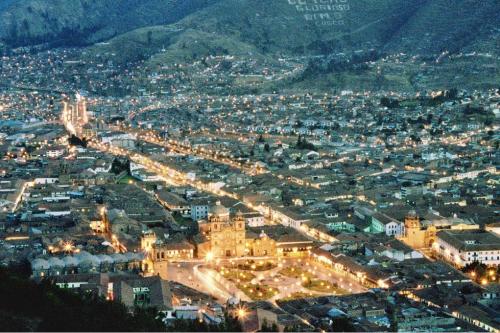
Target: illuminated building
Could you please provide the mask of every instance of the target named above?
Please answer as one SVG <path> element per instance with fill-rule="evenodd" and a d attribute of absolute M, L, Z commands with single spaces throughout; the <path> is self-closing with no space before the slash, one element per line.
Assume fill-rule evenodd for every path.
<path fill-rule="evenodd" d="M 143 263 L 143 269 L 146 275 L 159 274 L 162 279 L 167 279 L 168 260 L 188 259 L 192 259 L 194 256 L 194 246 L 186 241 L 164 243 L 157 238 L 156 234 L 152 231 L 146 231 L 141 238 L 141 250 L 146 253 L 146 257 Z"/>
<path fill-rule="evenodd" d="M 433 245 L 433 250 L 447 260 L 457 266 L 462 267 L 473 262 L 480 262 L 489 266 L 498 266 L 500 263 L 500 237 L 492 233 L 474 230 L 468 230 L 464 231 L 460 230 L 442 230 L 437 233 L 436 241 Z"/>
<path fill-rule="evenodd" d="M 246 255 L 245 246 L 245 221 L 241 215 L 231 218 L 228 209 L 218 202 L 215 206 L 211 207 L 209 214 L 208 223 L 201 225 L 200 227 L 208 237 L 209 250 L 215 258 L 226 257 L 242 257 Z M 203 246 L 206 250 L 208 244 L 207 244 Z"/>
<path fill-rule="evenodd" d="M 424 230 L 420 222 L 420 218 L 418 216 L 415 211 L 410 211 L 405 218 L 404 225 L 404 230 L 403 237 L 400 239 L 409 246 L 415 249 L 419 249 L 429 247 L 435 239 L 436 230 L 434 225 Z"/>
<path fill-rule="evenodd" d="M 435 242 L 437 233 L 441 230 L 477 230 L 480 226 L 472 223 L 466 223 L 466 221 L 456 218 L 440 218 L 439 220 L 429 221 L 426 220 L 421 222 L 415 211 L 410 211 L 405 218 L 403 236 L 399 238 L 403 242 L 414 249 L 430 249 Z"/>
<path fill-rule="evenodd" d="M 230 217 L 229 210 L 219 203 L 213 207 L 211 207 L 208 222 L 200 224 L 200 233 L 197 240 L 197 254 L 199 258 L 212 259 L 217 258 L 240 257 L 248 256 L 257 257 L 300 257 L 307 256 L 312 248 L 312 242 L 299 234 L 287 235 L 289 234 L 278 236 L 277 238 L 262 231 L 258 234 L 246 230 L 244 216 L 239 213 L 234 217 Z"/>
<path fill-rule="evenodd" d="M 62 120 L 64 124 L 69 132 L 76 135 L 80 133 L 83 126 L 88 123 L 87 103 L 85 97 L 78 92 L 75 96 L 75 100 L 74 104 L 67 100 L 63 101 Z"/>

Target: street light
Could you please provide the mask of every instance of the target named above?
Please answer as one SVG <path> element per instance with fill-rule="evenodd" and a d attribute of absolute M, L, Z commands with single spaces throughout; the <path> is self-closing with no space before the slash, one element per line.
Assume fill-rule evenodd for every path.
<path fill-rule="evenodd" d="M 71 252 L 73 248 L 73 244 L 69 241 L 64 243 L 63 244 L 63 248 L 65 252 Z"/>
<path fill-rule="evenodd" d="M 248 313 L 244 306 L 239 306 L 236 312 L 237 314 L 238 319 L 243 320 L 247 317 Z"/>

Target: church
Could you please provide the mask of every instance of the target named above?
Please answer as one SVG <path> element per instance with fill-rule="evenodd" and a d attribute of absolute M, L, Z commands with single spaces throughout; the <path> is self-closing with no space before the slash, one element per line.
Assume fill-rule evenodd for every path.
<path fill-rule="evenodd" d="M 230 211 L 218 201 L 215 206 L 211 207 L 209 212 L 208 221 L 200 223 L 200 243 L 197 244 L 198 253 L 198 257 L 206 257 L 207 255 L 214 258 L 235 257 L 242 257 L 246 255 L 246 231 L 245 222 L 240 213 L 234 217 L 230 217 Z"/>
<path fill-rule="evenodd" d="M 200 233 L 197 239 L 197 250 L 198 258 L 234 258 L 252 256 L 261 257 L 265 257 L 269 256 L 273 257 L 277 255 L 277 248 L 276 241 L 269 237 L 263 230 L 258 236 L 246 229 L 244 217 L 238 213 L 232 217 L 229 210 L 218 202 L 210 210 L 208 220 L 200 224 Z"/>
<path fill-rule="evenodd" d="M 268 257 L 272 258 L 283 257 L 301 257 L 308 256 L 313 247 L 314 243 L 297 232 L 281 226 L 265 226 L 258 231 L 246 227 L 243 215 L 239 213 L 231 214 L 230 210 L 218 202 L 209 209 L 208 219 L 199 222 L 199 232 L 190 243 L 184 241 L 175 243 L 159 241 L 156 234 L 151 231 L 143 233 L 141 240 L 141 249 L 147 253 L 143 269 L 147 275 L 159 273 L 162 278 L 166 279 L 168 262 L 172 260 L 191 260 L 197 258 L 209 261 L 220 259 L 234 259 L 246 257 Z M 268 234 L 262 229 L 267 229 L 272 233 Z"/>

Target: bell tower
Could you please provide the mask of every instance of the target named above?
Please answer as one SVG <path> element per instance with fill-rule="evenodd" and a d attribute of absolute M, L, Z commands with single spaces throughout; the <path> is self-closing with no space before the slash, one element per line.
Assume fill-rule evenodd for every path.
<path fill-rule="evenodd" d="M 405 218 L 404 226 L 405 230 L 404 231 L 404 235 L 401 240 L 405 242 L 409 246 L 415 249 L 417 249 L 425 247 L 425 230 L 422 230 L 422 226 L 420 222 L 420 219 L 414 210 L 411 210 Z"/>
<path fill-rule="evenodd" d="M 410 210 L 405 219 L 404 225 L 405 227 L 405 237 L 409 236 L 416 231 L 418 231 L 421 229 L 421 225 L 420 220 L 418 216 L 414 210 Z"/>
<path fill-rule="evenodd" d="M 145 252 L 146 252 L 150 251 L 153 247 L 157 240 L 156 234 L 152 231 L 147 231 L 146 233 L 145 231 L 141 237 L 141 250 Z"/>
<path fill-rule="evenodd" d="M 235 247 L 235 253 L 237 257 L 245 256 L 246 242 L 245 220 L 243 216 L 240 211 L 235 217 L 232 222 L 233 226 L 235 241 L 234 239 Z"/>

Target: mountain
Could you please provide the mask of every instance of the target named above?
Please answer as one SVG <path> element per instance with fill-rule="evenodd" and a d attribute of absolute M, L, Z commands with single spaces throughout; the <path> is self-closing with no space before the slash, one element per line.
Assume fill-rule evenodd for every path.
<path fill-rule="evenodd" d="M 489 86 L 498 78 L 500 35 L 500 0 L 234 0 L 0 0 L 0 41 L 11 47 L 44 43 L 48 46 L 86 45 L 81 56 L 122 63 L 144 60 L 146 66 L 197 61 L 209 55 L 227 55 L 248 56 L 271 63 L 281 57 L 319 56 L 319 65 L 314 63 L 297 84 L 318 85 L 345 87 L 353 86 L 365 89 L 381 86 L 390 89 L 401 87 L 419 87 L 436 81 L 438 87 L 457 84 L 464 80 Z M 383 63 L 384 56 L 401 53 L 423 56 L 423 63 L 441 68 L 435 72 L 430 68 L 423 77 L 418 63 L 405 62 L 405 75 L 401 75 L 398 65 Z M 356 59 L 364 59 L 367 51 L 370 57 L 364 61 L 377 62 L 381 70 L 350 68 Z M 436 64 L 437 54 L 482 54 L 478 57 L 463 57 Z M 493 69 L 494 75 L 483 75 Z"/>
<path fill-rule="evenodd" d="M 153 58 L 153 62 L 162 62 L 192 60 L 202 55 L 217 54 L 298 54 L 322 54 L 349 49 L 378 46 L 401 20 L 412 14 L 425 0 L 413 0 L 411 7 L 405 0 L 378 0 L 375 5 L 373 0 L 352 0 L 336 10 L 329 10 L 312 18 L 304 11 L 306 7 L 293 5 L 294 0 L 221 0 L 210 6 L 205 7 L 189 15 L 172 25 L 142 28 L 111 39 L 105 48 L 99 47 L 99 53 L 108 52 L 123 55 L 122 59 L 126 61 L 157 53 L 159 49 L 167 50 Z M 141 47 L 122 52 L 125 44 L 130 42 Z M 338 20 L 335 15 L 343 16 Z"/>
<path fill-rule="evenodd" d="M 488 50 L 499 52 L 498 35 L 500 24 L 500 1 L 494 0 L 429 0 L 413 15 L 405 22 L 386 45 L 387 49 L 396 49 L 408 52 L 440 52 L 446 50 L 453 53 L 469 49 L 475 49 L 483 43 L 487 43 L 496 39 L 496 45 Z"/>
<path fill-rule="evenodd" d="M 204 55 L 215 54 L 291 55 L 326 54 L 374 48 L 383 53 L 435 54 L 445 51 L 458 52 L 464 50 L 488 49 L 498 52 L 498 43 L 500 2 L 496 0 L 411 0 L 361 0 L 327 1 L 327 3 L 341 3 L 343 7 L 326 7 L 316 15 L 303 10 L 321 8 L 314 6 L 293 5 L 297 0 L 220 0 L 210 5 L 202 7 L 172 24 L 148 27 L 131 31 L 112 39 L 104 46 L 100 46 L 96 52 L 119 54 L 118 60 L 127 61 L 152 57 L 152 63 L 192 60 Z M 306 0 L 310 5 L 317 0 Z M 488 43 L 488 47 L 481 46 Z"/>
<path fill-rule="evenodd" d="M 394 52 L 398 51 L 426 53 L 447 50 L 457 51 L 468 46 L 488 41 L 492 30 L 500 25 L 500 2 L 496 0 L 341 0 L 318 1 L 276 0 L 50 0 L 0 0 L 0 40 L 11 46 L 30 45 L 40 43 L 50 43 L 56 45 L 80 45 L 102 41 L 139 28 L 160 25 L 175 24 L 191 36 L 180 37 L 190 43 L 197 33 L 214 35 L 212 42 L 223 47 L 221 38 L 231 39 L 230 46 L 256 49 L 263 53 L 325 53 L 371 46 Z M 172 29 L 167 29 L 165 33 L 173 44 L 178 39 L 172 39 Z"/>
<path fill-rule="evenodd" d="M 46 43 L 57 46 L 62 45 L 84 45 L 107 39 L 134 29 L 146 26 L 176 22 L 187 15 L 217 2 L 217 0 L 79 0 L 0 0 L 0 41 L 12 47 Z"/>

